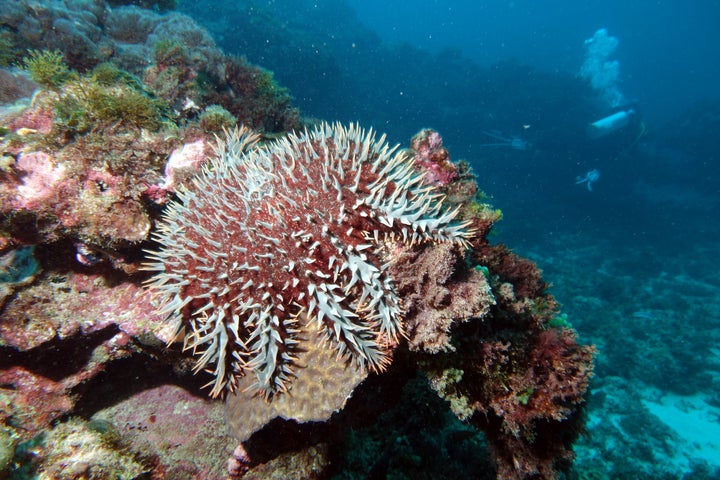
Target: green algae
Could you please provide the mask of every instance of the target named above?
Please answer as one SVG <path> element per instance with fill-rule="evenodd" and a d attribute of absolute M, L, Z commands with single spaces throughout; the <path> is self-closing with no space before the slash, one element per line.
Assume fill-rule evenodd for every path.
<path fill-rule="evenodd" d="M 35 50 L 33 49 L 23 58 L 22 63 L 24 68 L 35 82 L 47 88 L 56 90 L 68 81 L 72 75 L 70 70 L 64 61 L 62 53 L 58 50 Z"/>

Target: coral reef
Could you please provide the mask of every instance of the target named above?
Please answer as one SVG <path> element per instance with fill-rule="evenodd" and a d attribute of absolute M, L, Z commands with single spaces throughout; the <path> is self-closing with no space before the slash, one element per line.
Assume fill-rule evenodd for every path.
<path fill-rule="evenodd" d="M 4 68 L 0 68 L 0 104 L 10 104 L 21 99 L 29 98 L 39 86 L 29 78 L 29 76 L 24 71 L 17 69 L 9 70 Z M 5 116 L 5 111 L 8 107 L 7 106 L 0 111 L 0 116 Z"/>
<path fill-rule="evenodd" d="M 4 58 L 27 71 L 2 70 L 3 82 L 0 115 L 0 465 L 0 474 L 73 478 L 205 478 L 320 478 L 341 465 L 341 449 L 353 431 L 401 432 L 397 450 L 389 443 L 363 472 L 380 477 L 394 465 L 417 468 L 419 456 L 478 455 L 467 465 L 486 470 L 490 456 L 501 478 L 554 478 L 572 456 L 569 448 L 582 423 L 583 397 L 592 368 L 592 348 L 579 345 L 533 263 L 486 239 L 501 214 L 487 205 L 467 164 L 452 162 L 438 132 L 424 129 L 400 150 L 361 128 L 322 124 L 303 132 L 277 135 L 302 125 L 289 93 L 275 82 L 272 73 L 219 51 L 208 34 L 186 16 L 94 1 L 36 3 L 13 0 L 0 13 Z M 434 411 L 451 429 L 436 425 L 437 439 L 422 438 L 420 427 Z M 244 132 L 217 143 L 213 135 L 238 123 L 260 133 Z M 366 427 L 378 418 L 405 424 L 406 428 Z M 226 404 L 205 397 L 201 385 L 210 382 L 212 395 L 226 394 Z M 168 344 L 181 341 L 196 354 L 194 359 Z M 451 472 L 462 472 L 462 461 L 454 461 Z"/>
<path fill-rule="evenodd" d="M 302 422 L 324 420 L 344 406 L 347 399 L 365 375 L 358 372 L 380 354 L 382 370 L 398 355 L 409 369 L 420 367 L 460 419 L 469 421 L 485 430 L 501 478 L 552 477 L 573 457 L 569 445 L 578 432 L 576 411 L 582 402 L 592 370 L 593 348 L 580 346 L 566 323 L 557 322 L 557 308 L 534 264 L 513 254 L 502 245 L 492 246 L 476 233 L 485 232 L 496 216 L 492 210 L 480 207 L 455 208 L 468 214 L 465 224 L 449 224 L 455 216 L 424 200 L 434 187 L 418 186 L 427 164 L 405 164 L 363 133 L 325 126 L 303 137 L 293 137 L 258 151 L 255 137 L 241 131 L 218 148 L 220 158 L 171 211 L 158 237 L 163 247 L 148 268 L 159 273 L 150 285 L 161 292 L 162 307 L 186 345 L 200 356 L 195 369 L 209 368 L 213 375 L 211 395 L 220 395 L 225 388 L 240 393 L 227 396 L 228 419 L 238 439 L 245 441 L 276 417 Z M 323 166 L 309 185 L 325 185 L 335 202 L 349 202 L 336 217 L 324 214 L 333 210 L 330 205 L 312 208 L 318 197 L 313 191 L 294 201 L 296 167 L 308 179 L 312 178 L 310 157 Z M 247 211 L 242 234 L 233 234 L 231 219 L 216 212 Z M 353 259 L 355 250 L 364 252 L 363 263 L 377 256 L 388 263 L 363 274 L 363 264 Z M 331 297 L 320 285 L 324 278 L 334 278 L 345 297 Z M 333 355 L 313 353 L 327 349 L 323 336 L 335 343 L 340 355 L 340 371 Z M 397 332 L 404 331 L 409 354 L 394 353 Z M 384 287 L 370 287 L 372 274 L 393 280 Z M 257 239 L 223 248 L 224 237 Z M 302 275 L 283 278 L 303 263 L 314 266 Z M 279 269 L 269 277 L 281 287 L 277 292 L 261 273 L 266 269 Z M 476 189 L 459 187 L 447 189 L 472 195 L 463 202 L 476 198 Z M 474 246 L 469 265 L 462 252 L 466 241 Z M 367 298 L 376 310 L 357 310 L 364 303 L 353 298 Z M 211 265 L 220 282 L 202 273 Z M 385 182 L 362 176 L 379 171 Z M 299 223 L 303 217 L 309 221 L 301 227 L 289 228 L 287 222 Z M 389 300 L 404 308 L 393 311 L 383 303 Z M 359 206 L 373 210 L 352 219 Z M 359 161 L 343 166 L 343 158 L 354 158 L 360 152 Z M 422 234 L 442 241 L 424 245 Z M 379 192 L 390 192 L 390 204 L 384 204 Z M 347 221 L 352 227 L 346 232 L 334 229 Z M 317 380 L 328 388 L 313 394 Z M 314 310 L 324 322 L 308 321 Z M 226 298 L 240 299 L 237 311 Z M 384 342 L 391 350 L 373 353 Z M 369 285 L 357 291 L 351 287 L 361 282 Z M 438 218 L 424 217 L 427 211 L 437 212 Z M 242 462 L 253 463 L 252 457 L 242 454 Z M 269 172 L 285 171 L 282 176 L 268 176 Z M 397 223 L 401 231 L 385 230 Z M 376 329 L 375 337 L 368 336 L 368 329 Z M 258 200 L 264 208 L 251 207 Z M 363 193 L 371 199 L 354 198 Z M 321 271 L 326 262 L 332 270 Z"/>
<path fill-rule="evenodd" d="M 205 132 L 219 134 L 226 130 L 235 127 L 237 120 L 232 114 L 222 107 L 218 105 L 209 105 L 201 114 L 199 118 L 200 126 Z"/>
<path fill-rule="evenodd" d="M 429 184 L 440 186 L 445 186 L 458 175 L 458 164 L 451 162 L 449 152 L 444 148 L 441 137 L 438 132 L 430 129 L 424 129 L 411 138 L 410 147 L 415 153 L 414 159 L 417 165 L 427 172 L 425 182 Z"/>
<path fill-rule="evenodd" d="M 241 122 L 263 131 L 287 131 L 300 125 L 299 112 L 292 107 L 290 94 L 275 82 L 271 73 L 242 59 L 225 55 L 215 44 L 210 35 L 189 17 L 176 12 L 160 13 L 135 6 L 119 6 L 112 8 L 103 2 L 52 2 L 37 9 L 29 0 L 12 0 L 0 13 L 0 22 L 8 42 L 18 51 L 31 51 L 27 63 L 45 85 L 54 86 L 65 77 L 61 58 L 69 68 L 84 73 L 107 61 L 141 78 L 157 97 L 161 98 L 180 116 L 188 116 L 187 105 L 196 105 L 199 110 L 214 104 L 222 106 Z"/>
<path fill-rule="evenodd" d="M 236 439 L 247 445 L 249 454 L 231 456 L 233 441 L 227 437 L 212 443 L 201 436 L 176 440 L 184 446 L 170 457 L 161 440 L 180 419 L 165 421 L 162 404 L 182 405 L 183 390 L 173 384 L 200 389 L 188 376 L 193 370 L 176 350 L 162 352 L 162 344 L 176 339 L 178 323 L 201 333 L 185 332 L 189 345 L 202 341 L 211 319 L 224 320 L 210 309 L 187 324 L 184 315 L 202 309 L 207 300 L 178 312 L 175 323 L 164 320 L 185 297 L 171 295 L 169 306 L 153 305 L 150 293 L 139 288 L 136 269 L 112 269 L 113 263 L 94 262 L 95 250 L 42 238 L 64 238 L 72 224 L 55 226 L 56 237 L 41 237 L 37 231 L 26 239 L 44 244 L 35 255 L 44 270 L 6 300 L 0 325 L 0 353 L 8 360 L 0 375 L 6 398 L 2 413 L 7 425 L 22 425 L 23 431 L 11 430 L 22 443 L 41 440 L 44 431 L 73 413 L 114 422 L 122 436 L 126 459 L 145 451 L 140 464 L 154 472 L 184 472 L 192 478 L 220 478 L 228 456 L 234 473 L 256 479 L 285 463 L 304 469 L 328 464 L 334 454 L 326 439 L 343 437 L 351 422 L 365 422 L 381 413 L 387 399 L 363 402 L 370 388 L 378 394 L 377 382 L 404 385 L 419 369 L 459 419 L 484 430 L 500 476 L 504 478 L 553 477 L 572 456 L 568 447 L 579 427 L 578 412 L 591 370 L 592 349 L 578 345 L 573 332 L 557 321 L 557 309 L 535 265 L 500 246 L 490 245 L 484 237 L 499 214 L 481 203 L 473 178 L 460 166 L 457 177 L 442 186 L 423 185 L 423 166 L 411 163 L 413 151 L 395 153 L 368 133 L 323 125 L 313 132 L 259 148 L 255 135 L 235 137 L 217 147 L 218 159 L 235 159 L 234 167 L 253 180 L 243 195 L 258 195 L 259 187 L 283 201 L 272 216 L 272 202 L 264 202 L 266 216 L 257 220 L 243 249 L 262 248 L 230 264 L 243 275 L 227 285 L 250 283 L 261 303 L 282 290 L 263 296 L 258 270 L 239 267 L 273 264 L 298 247 L 303 258 L 322 253 L 333 271 L 323 274 L 320 262 L 295 261 L 309 272 L 296 282 L 288 279 L 286 289 L 303 286 L 287 309 L 293 324 L 272 334 L 283 310 L 239 323 L 238 313 L 226 313 L 232 341 L 246 328 L 247 354 L 262 352 L 262 338 L 269 340 L 267 352 L 289 350 L 294 358 L 278 357 L 293 369 L 285 377 L 290 393 L 255 394 L 264 378 L 274 378 L 246 374 L 235 379 L 237 394 L 227 396 L 226 415 Z M 304 218 L 290 210 L 305 207 L 315 196 L 310 192 L 291 203 L 285 189 L 294 179 L 265 176 L 273 161 L 292 172 L 293 161 L 283 155 L 291 146 L 308 157 L 294 161 L 295 167 L 317 176 L 317 189 L 348 185 L 325 196 L 332 203 L 348 196 L 349 206 L 330 219 L 333 209 L 326 205 L 312 211 L 320 224 L 313 238 L 269 233 L 270 221 L 299 222 Z M 52 206 L 41 187 L 51 190 L 65 180 L 66 171 L 48 155 L 34 155 L 17 162 L 34 173 L 24 176 L 27 196 L 12 197 L 16 208 Z M 217 162 L 193 183 L 219 198 L 238 173 Z M 263 449 L 261 439 L 282 426 L 276 419 L 322 430 L 290 436 L 279 451 Z M 324 279 L 324 275 L 334 275 L 346 282 L 343 295 L 366 299 L 342 306 L 345 299 L 310 283 Z M 222 422 L 219 403 L 196 399 L 194 420 Z M 129 392 L 117 372 L 126 361 L 148 370 Z M 369 376 L 365 367 L 374 357 L 359 357 L 373 350 L 386 374 Z M 188 208 L 200 195 L 178 181 L 164 189 L 179 188 Z M 19 462 L 27 469 L 51 468 L 50 455 Z M 51 355 L 78 359 L 56 372 L 46 359 Z M 88 151 L 89 133 L 67 146 L 78 154 Z M 310 159 L 327 153 L 338 159 L 310 173 L 319 163 Z M 430 193 L 436 188 L 448 192 L 445 208 Z M 241 357 L 241 368 L 267 368 L 261 363 Z M 97 176 L 108 191 L 116 187 L 112 176 Z M 217 206 L 207 216 L 213 221 L 226 223 Z M 207 238 L 218 243 L 211 234 L 227 231 L 206 225 Z M 342 168 L 345 151 L 359 163 Z M 217 354 L 223 342 L 213 351 L 201 343 L 196 350 Z M 105 468 L 100 463 L 86 462 L 88 471 Z M 201 142 L 193 159 L 207 155 Z M 309 233 L 316 225 L 309 221 L 299 230 Z M 345 228 L 353 211 L 364 212 Z M 74 272 L 67 267 L 75 264 L 90 272 Z M 167 249 L 183 240 L 163 241 Z M 178 160 L 173 167 L 198 164 Z M 164 260 L 176 258 L 176 253 L 159 255 Z M 164 226 L 165 237 L 177 229 Z M 207 219 L 191 216 L 199 226 Z M 373 232 L 353 238 L 364 228 Z M 224 388 L 226 380 L 209 382 Z M 197 236 L 185 249 L 202 241 Z M 313 300 L 303 309 L 303 298 Z"/>
<path fill-rule="evenodd" d="M 129 480 L 148 473 L 151 469 L 138 454 L 128 451 L 111 425 L 95 421 L 90 423 L 73 417 L 68 421 L 55 426 L 46 433 L 32 442 L 32 463 L 43 465 L 39 477 L 64 480 L 112 478 Z M 27 451 L 24 456 L 30 456 Z"/>
<path fill-rule="evenodd" d="M 142 288 L 115 270 L 96 275 L 71 271 L 64 259 L 43 249 L 38 255 L 47 268 L 31 284 L 7 300 L 0 323 L 0 418 L 15 446 L 12 472 L 47 472 L 76 463 L 84 469 L 74 476 L 61 477 L 59 472 L 44 478 L 136 478 L 127 474 L 141 464 L 140 472 L 153 472 L 148 478 L 224 478 L 225 460 L 235 446 L 229 435 L 216 434 L 210 438 L 204 433 L 211 428 L 218 432 L 225 430 L 222 406 L 191 394 L 199 387 L 185 384 L 180 388 L 182 371 L 190 370 L 180 358 L 162 347 L 171 338 Z M 65 424 L 72 414 L 114 432 L 112 444 L 96 445 L 97 433 L 87 432 L 87 425 Z M 108 462 L 117 457 L 135 460 L 136 464 L 121 477 L 107 474 Z M 89 443 L 80 444 L 68 437 L 68 430 L 83 430 Z M 86 472 L 106 472 L 92 477 Z M 71 462 L 69 455 L 78 455 Z"/>
<path fill-rule="evenodd" d="M 0 181 L 0 227 L 3 235 L 10 243 L 19 245 L 58 242 L 81 244 L 94 251 L 98 258 L 128 266 L 133 262 L 128 250 L 136 243 L 146 239 L 151 226 L 150 212 L 142 195 L 150 184 L 159 183 L 164 159 L 178 140 L 165 139 L 160 132 L 145 135 L 141 138 L 131 130 L 116 130 L 113 135 L 106 135 L 104 130 L 82 136 L 74 142 L 59 146 L 46 144 L 55 137 L 56 130 L 46 136 L 39 130 L 33 129 L 36 133 L 23 137 L 8 135 L 2 145 L 4 150 L 14 160 Z M 16 132 L 28 125 L 39 126 L 34 120 L 48 110 L 39 105 L 11 123 Z"/>

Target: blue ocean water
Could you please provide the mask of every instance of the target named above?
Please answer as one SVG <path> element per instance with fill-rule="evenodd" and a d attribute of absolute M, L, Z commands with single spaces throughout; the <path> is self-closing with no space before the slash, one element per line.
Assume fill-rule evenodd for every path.
<path fill-rule="evenodd" d="M 280 83 L 289 88 L 302 112 L 328 120 L 357 121 L 387 133 L 393 142 L 404 143 L 423 126 L 438 129 L 455 160 L 464 159 L 473 167 L 481 187 L 505 216 L 495 238 L 536 260 L 583 340 L 598 346 L 596 374 L 589 402 L 588 433 L 576 446 L 577 459 L 571 478 L 716 478 L 720 462 L 720 226 L 720 135 L 720 50 L 720 4 L 717 0 L 548 2 L 530 0 L 491 2 L 421 0 L 410 2 L 277 0 L 265 2 L 180 2 L 181 8 L 206 26 L 224 49 L 271 69 Z M 602 130 L 619 113 L 617 129 Z"/>

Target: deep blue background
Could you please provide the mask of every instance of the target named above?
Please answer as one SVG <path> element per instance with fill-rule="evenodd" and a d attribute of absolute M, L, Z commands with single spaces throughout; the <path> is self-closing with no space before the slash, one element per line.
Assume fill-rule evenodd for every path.
<path fill-rule="evenodd" d="M 458 47 L 471 59 L 486 65 L 510 59 L 549 70 L 577 71 L 583 60 L 583 41 L 599 28 L 605 28 L 621 41 L 616 55 L 621 64 L 624 92 L 640 101 L 648 117 L 659 123 L 668 120 L 694 101 L 720 95 L 720 2 L 716 0 L 579 0 L 450 1 L 436 0 L 394 1 L 376 0 L 348 0 L 362 22 L 370 26 L 385 40 L 392 42 L 408 42 L 422 48 L 436 51 L 448 46 Z"/>

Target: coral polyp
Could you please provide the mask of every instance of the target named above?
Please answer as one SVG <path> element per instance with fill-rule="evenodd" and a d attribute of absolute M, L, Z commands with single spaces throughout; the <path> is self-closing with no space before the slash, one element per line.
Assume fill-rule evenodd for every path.
<path fill-rule="evenodd" d="M 197 356 L 195 370 L 212 372 L 211 397 L 234 391 L 241 376 L 254 375 L 253 390 L 269 399 L 291 387 L 298 352 L 309 348 L 302 332 L 314 327 L 337 351 L 339 361 L 349 361 L 361 368 L 377 371 L 385 369 L 394 345 L 403 334 L 402 307 L 388 270 L 387 247 L 393 243 L 454 242 L 465 248 L 474 233 L 467 223 L 456 221 L 457 211 L 446 208 L 436 187 L 423 184 L 423 175 L 415 169 L 410 155 L 389 146 L 383 137 L 354 125 L 323 124 L 310 131 L 294 134 L 260 147 L 258 136 L 243 128 L 227 134 L 200 175 L 178 193 L 179 201 L 170 205 L 154 238 L 161 245 L 145 268 L 157 274 L 148 282 L 157 295 L 178 339 Z"/>

